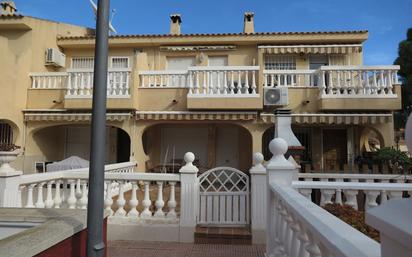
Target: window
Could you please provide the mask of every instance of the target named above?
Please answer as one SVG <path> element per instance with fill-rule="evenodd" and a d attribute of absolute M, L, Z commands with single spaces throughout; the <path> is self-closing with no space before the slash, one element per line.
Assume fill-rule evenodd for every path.
<path fill-rule="evenodd" d="M 6 123 L 0 123 L 0 143 L 3 144 L 12 144 L 13 142 L 13 133 L 12 129 L 10 125 Z"/>
<path fill-rule="evenodd" d="M 346 55 L 330 55 L 329 58 L 329 65 L 334 66 L 339 66 L 350 65 L 349 63 L 348 56 Z"/>
<path fill-rule="evenodd" d="M 127 57 L 111 57 L 111 61 L 110 66 L 112 68 L 129 68 L 129 58 Z"/>
<path fill-rule="evenodd" d="M 296 61 L 295 56 L 285 55 L 266 55 L 265 58 L 265 69 L 270 70 L 296 70 Z"/>
<path fill-rule="evenodd" d="M 72 58 L 72 64 L 71 68 L 74 69 L 93 69 L 94 65 L 94 57 L 76 57 Z"/>
<path fill-rule="evenodd" d="M 73 57 L 72 60 L 72 69 L 93 69 L 94 67 L 94 57 Z M 111 57 L 110 60 L 109 67 L 112 68 L 129 68 L 129 58 L 127 57 Z"/>
<path fill-rule="evenodd" d="M 275 55 L 271 54 L 265 56 L 265 70 L 296 70 L 296 61 L 295 56 L 287 55 Z M 267 76 L 267 85 L 282 86 L 291 86 L 296 84 L 296 75 L 276 75 L 274 76 Z M 272 82 L 273 79 L 273 84 Z"/>
<path fill-rule="evenodd" d="M 187 71 L 189 67 L 194 66 L 195 66 L 195 57 L 167 57 L 167 70 Z M 176 76 L 172 76 L 172 77 L 169 82 L 169 86 L 176 87 L 187 87 L 189 81 L 186 75 L 178 75 Z"/>

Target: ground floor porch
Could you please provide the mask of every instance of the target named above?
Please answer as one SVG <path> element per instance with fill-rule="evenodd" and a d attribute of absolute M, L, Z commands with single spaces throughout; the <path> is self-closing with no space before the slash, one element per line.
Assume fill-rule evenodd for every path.
<path fill-rule="evenodd" d="M 108 163 L 131 161 L 138 161 L 138 172 L 164 172 L 173 173 L 178 171 L 182 163 L 182 155 L 191 150 L 197 157 L 194 163 L 202 172 L 217 166 L 228 166 L 247 172 L 252 163 L 252 152 L 262 152 L 267 160 L 271 157 L 267 146 L 275 133 L 274 125 L 276 121 L 273 114 L 252 112 L 151 112 L 123 111 L 114 113 L 109 111 L 107 118 L 106 159 Z M 303 146 L 303 151 L 289 151 L 301 165 L 304 171 L 356 171 L 358 166 L 367 165 L 369 170 L 374 170 L 371 156 L 378 148 L 395 145 L 392 114 L 344 114 L 292 114 L 292 130 Z M 89 156 L 90 128 L 90 114 L 79 111 L 44 112 L 46 111 L 25 113 L 25 123 L 22 129 L 18 126 L 12 126 L 6 131 L 11 131 L 13 135 L 5 138 L 22 146 L 23 152 L 14 165 L 26 173 L 35 172 L 36 163 L 57 161 L 75 155 L 87 160 Z M 14 124 L 10 120 L 4 123 Z M 363 166 L 362 172 L 367 169 Z M 379 167 L 379 171 L 385 170 Z"/>

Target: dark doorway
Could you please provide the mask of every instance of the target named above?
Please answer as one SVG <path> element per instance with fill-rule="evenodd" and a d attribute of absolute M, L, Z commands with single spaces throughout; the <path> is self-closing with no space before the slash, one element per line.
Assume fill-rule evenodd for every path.
<path fill-rule="evenodd" d="M 324 166 L 324 170 L 341 170 L 342 166 L 347 163 L 347 133 L 346 129 L 323 129 L 323 150 Z"/>
<path fill-rule="evenodd" d="M 117 162 L 128 162 L 130 159 L 130 139 L 127 133 L 124 131 L 120 129 L 117 129 Z"/>

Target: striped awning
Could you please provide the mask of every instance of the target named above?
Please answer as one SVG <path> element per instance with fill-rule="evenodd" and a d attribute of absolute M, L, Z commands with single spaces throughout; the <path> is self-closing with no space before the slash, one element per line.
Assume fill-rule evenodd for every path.
<path fill-rule="evenodd" d="M 254 120 L 258 117 L 257 112 L 206 112 L 172 111 L 136 111 L 135 116 L 137 120 L 196 120 L 200 121 L 205 120 L 221 120 L 223 121 L 228 120 L 232 121 L 249 120 Z"/>
<path fill-rule="evenodd" d="M 78 122 L 87 121 L 91 121 L 91 113 L 82 112 L 84 113 L 76 112 L 24 112 L 24 120 L 27 121 L 69 121 Z M 107 121 L 122 121 L 130 119 L 133 115 L 130 113 L 107 113 L 106 118 Z"/>
<path fill-rule="evenodd" d="M 299 53 L 308 54 L 339 54 L 358 53 L 362 52 L 362 44 L 347 44 L 349 45 L 341 44 L 338 45 L 277 45 L 269 46 L 271 45 L 263 46 L 258 46 L 259 50 L 263 51 L 263 53 L 274 54 L 301 54 Z"/>
<path fill-rule="evenodd" d="M 367 114 L 363 113 L 357 114 L 349 113 L 351 114 L 334 114 L 326 113 L 328 114 L 320 113 L 296 113 L 292 115 L 292 123 L 297 124 L 341 124 L 346 125 L 369 124 L 378 124 L 387 123 L 392 121 L 392 114 L 383 113 L 379 114 Z M 266 113 L 260 113 L 260 120 L 265 123 L 275 123 L 275 118 L 274 114 Z"/>

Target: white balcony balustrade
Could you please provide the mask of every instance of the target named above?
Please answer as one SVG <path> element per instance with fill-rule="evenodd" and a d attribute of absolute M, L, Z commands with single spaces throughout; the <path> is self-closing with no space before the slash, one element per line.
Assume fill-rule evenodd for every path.
<path fill-rule="evenodd" d="M 390 66 L 323 66 L 316 70 L 263 70 L 264 80 L 264 87 L 319 87 L 321 98 L 396 98 L 397 96 L 394 91 L 394 85 L 398 85 L 397 71 L 401 68 L 396 65 Z"/>
<path fill-rule="evenodd" d="M 77 69 L 79 70 L 69 70 L 64 72 L 29 73 L 32 81 L 30 89 L 61 89 L 66 90 L 66 98 L 92 98 L 93 78 L 94 73 L 93 70 Z M 108 75 L 107 94 L 108 98 L 130 98 L 130 85 L 131 69 L 109 69 Z"/>
<path fill-rule="evenodd" d="M 258 96 L 257 79 L 259 68 L 258 66 L 202 66 L 200 67 L 189 67 L 188 70 L 174 70 L 152 71 L 140 71 L 139 74 L 141 88 L 188 88 L 188 97 L 239 97 L 250 96 L 248 97 Z"/>
<path fill-rule="evenodd" d="M 263 74 L 264 76 L 264 87 L 269 87 L 271 88 L 279 86 L 280 87 L 305 87 L 316 86 L 318 82 L 318 78 L 316 70 L 264 70 Z"/>
<path fill-rule="evenodd" d="M 36 73 L 30 73 L 29 76 L 30 76 L 32 81 L 31 85 L 31 89 L 65 89 L 67 88 L 68 78 L 68 74 L 65 72 L 48 72 L 40 73 L 42 72 L 38 72 Z"/>
<path fill-rule="evenodd" d="M 259 66 L 223 66 L 219 67 L 215 66 L 209 66 L 205 67 L 190 67 L 189 70 L 190 75 L 189 80 L 189 90 L 188 97 L 227 97 L 258 96 L 257 81 L 257 75 L 259 70 Z"/>
<path fill-rule="evenodd" d="M 88 70 L 81 69 L 77 70 L 69 70 L 68 73 L 69 78 L 67 90 L 66 94 L 66 98 L 88 98 L 92 96 L 93 82 L 93 78 L 94 74 L 93 70 Z M 130 98 L 130 81 L 131 69 L 109 69 L 108 73 L 107 84 L 107 96 L 111 98 Z"/>
<path fill-rule="evenodd" d="M 143 88 L 187 88 L 189 79 L 188 78 L 188 71 L 184 70 L 164 70 L 160 71 L 139 71 L 140 83 L 140 87 Z"/>
<path fill-rule="evenodd" d="M 398 84 L 397 72 L 401 67 L 394 65 L 392 66 L 322 66 L 318 71 L 320 78 L 319 86 L 320 86 L 322 97 L 334 97 L 338 98 L 351 97 L 371 98 L 378 97 L 396 97 L 393 89 L 393 85 Z"/>

